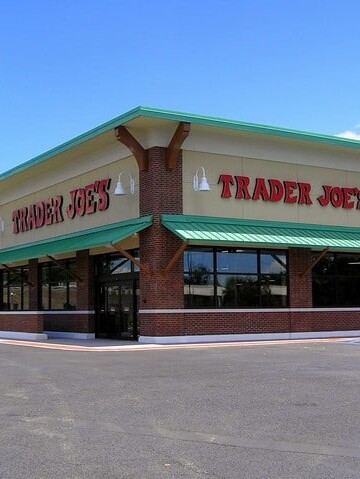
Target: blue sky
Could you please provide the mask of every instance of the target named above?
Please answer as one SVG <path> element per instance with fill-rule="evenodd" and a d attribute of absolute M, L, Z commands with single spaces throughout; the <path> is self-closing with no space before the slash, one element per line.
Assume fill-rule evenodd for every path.
<path fill-rule="evenodd" d="M 356 55 L 360 44 L 360 2 L 356 0 L 65 0 L 58 2 L 47 0 L 0 0 L 0 172 L 5 171 L 139 105 L 193 113 L 333 135 L 341 133 L 360 139 L 360 64 Z"/>

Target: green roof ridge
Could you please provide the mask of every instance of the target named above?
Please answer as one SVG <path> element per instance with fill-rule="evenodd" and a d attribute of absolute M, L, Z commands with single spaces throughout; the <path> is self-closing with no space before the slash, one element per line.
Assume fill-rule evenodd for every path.
<path fill-rule="evenodd" d="M 268 135 L 297 140 L 308 141 L 349 148 L 360 149 L 360 141 L 329 135 L 313 133 L 291 129 L 283 128 L 260 124 L 251 123 L 203 115 L 186 113 L 168 110 L 159 109 L 143 106 L 139 106 L 131 110 L 100 125 L 39 155 L 0 174 L 0 182 L 31 167 L 39 164 L 55 156 L 79 145 L 133 119 L 141 117 L 156 118 L 172 121 L 182 121 L 200 125 L 231 129 L 250 133 Z"/>

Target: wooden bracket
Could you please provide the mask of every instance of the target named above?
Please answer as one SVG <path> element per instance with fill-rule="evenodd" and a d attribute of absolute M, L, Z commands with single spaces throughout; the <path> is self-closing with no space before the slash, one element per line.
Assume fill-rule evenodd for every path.
<path fill-rule="evenodd" d="M 185 243 L 184 241 L 175 253 L 171 260 L 169 262 L 165 269 L 162 271 L 161 275 L 165 277 L 166 277 L 171 270 L 174 266 L 187 247 L 188 246 L 188 242 L 186 241 Z"/>
<path fill-rule="evenodd" d="M 32 287 L 35 285 L 33 283 L 28 281 L 26 277 L 20 274 L 15 273 L 13 269 L 6 265 L 7 264 L 2 263 L 3 268 L 5 269 L 14 275 L 14 277 L 21 279 L 21 281 L 27 284 Z"/>
<path fill-rule="evenodd" d="M 152 275 L 152 273 L 150 269 L 148 267 L 141 263 L 129 253 L 117 244 L 111 244 L 111 246 L 136 265 L 143 271 L 150 276 Z"/>
<path fill-rule="evenodd" d="M 300 273 L 300 276 L 303 277 L 311 270 L 315 267 L 315 266 L 325 255 L 329 250 L 329 248 L 327 248 L 321 252 L 310 264 L 305 270 L 303 273 Z"/>
<path fill-rule="evenodd" d="M 191 128 L 191 124 L 187 122 L 180 122 L 170 142 L 166 152 L 166 165 L 167 169 L 171 170 L 175 169 L 178 156 L 180 150 L 183 143 L 188 136 Z"/>
<path fill-rule="evenodd" d="M 136 159 L 139 167 L 139 171 L 148 171 L 148 156 L 147 152 L 133 136 L 124 126 L 120 126 L 115 128 L 115 134 L 118 141 L 122 143 L 132 152 Z"/>
<path fill-rule="evenodd" d="M 61 263 L 51 256 L 49 255 L 46 256 L 63 271 L 65 272 L 74 279 L 79 282 L 82 283 L 84 282 L 83 278 L 82 278 L 75 273 L 71 271 L 65 267 Z"/>

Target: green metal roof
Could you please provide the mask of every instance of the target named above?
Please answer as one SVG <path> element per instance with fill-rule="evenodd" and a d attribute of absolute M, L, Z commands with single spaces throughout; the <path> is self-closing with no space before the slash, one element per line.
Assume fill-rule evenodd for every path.
<path fill-rule="evenodd" d="M 265 247 L 295 247 L 315 249 L 323 249 L 328 248 L 332 250 L 343 251 L 360 250 L 360 228 L 355 228 L 289 223 L 271 222 L 250 220 L 178 215 L 162 215 L 162 222 L 164 226 L 184 241 L 194 245 L 235 245 Z"/>
<path fill-rule="evenodd" d="M 194 114 L 177 112 L 140 106 L 128 112 L 96 127 L 26 162 L 11 169 L 0 175 L 0 181 L 4 180 L 31 167 L 39 164 L 57 155 L 73 148 L 79 145 L 132 120 L 143 117 L 178 122 L 189 122 L 193 124 L 230 129 L 239 131 L 280 137 L 290 139 L 300 140 L 319 143 L 346 148 L 360 149 L 360 141 L 328 135 L 318 134 L 264 125 L 243 122 Z"/>
<path fill-rule="evenodd" d="M 0 250 L 0 264 L 4 264 L 36 258 L 38 258 L 75 251 L 115 244 L 128 237 L 144 229 L 152 224 L 152 216 L 147 216 L 100 227 L 82 231 L 25 245 Z"/>

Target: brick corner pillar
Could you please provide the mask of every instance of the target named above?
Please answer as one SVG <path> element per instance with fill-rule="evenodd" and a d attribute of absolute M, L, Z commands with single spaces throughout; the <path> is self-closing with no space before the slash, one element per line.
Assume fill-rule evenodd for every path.
<path fill-rule="evenodd" d="M 180 151 L 177 159 L 176 166 L 173 170 L 166 169 L 166 148 L 160 147 L 153 147 L 148 150 L 149 160 L 149 171 L 140 173 L 140 216 L 153 215 L 153 225 L 140 233 L 140 260 L 153 272 L 151 276 L 141 271 L 140 279 L 139 330 L 140 336 L 172 336 L 183 335 L 183 314 L 160 312 L 165 309 L 184 309 L 184 288 L 182 259 L 178 260 L 166 277 L 161 274 L 182 244 L 181 240 L 161 225 L 160 214 L 182 214 L 182 155 Z"/>
<path fill-rule="evenodd" d="M 29 274 L 28 279 L 30 284 L 29 289 L 30 289 L 29 296 L 29 307 L 30 311 L 38 311 L 41 309 L 41 305 L 39 303 L 39 276 L 38 259 L 29 259 Z"/>
<path fill-rule="evenodd" d="M 92 333 L 95 331 L 94 308 L 94 274 L 93 257 L 89 255 L 89 250 L 82 250 L 76 252 L 77 274 L 81 277 L 82 281 L 77 281 L 77 310 L 84 312 L 77 320 L 79 324 L 79 332 L 88 333 Z"/>
<path fill-rule="evenodd" d="M 289 277 L 290 297 L 289 306 L 292 308 L 312 308 L 312 271 L 311 269 L 304 274 L 304 273 L 309 267 L 311 260 L 311 250 L 300 248 L 289 248 L 289 271 L 290 279 Z"/>

